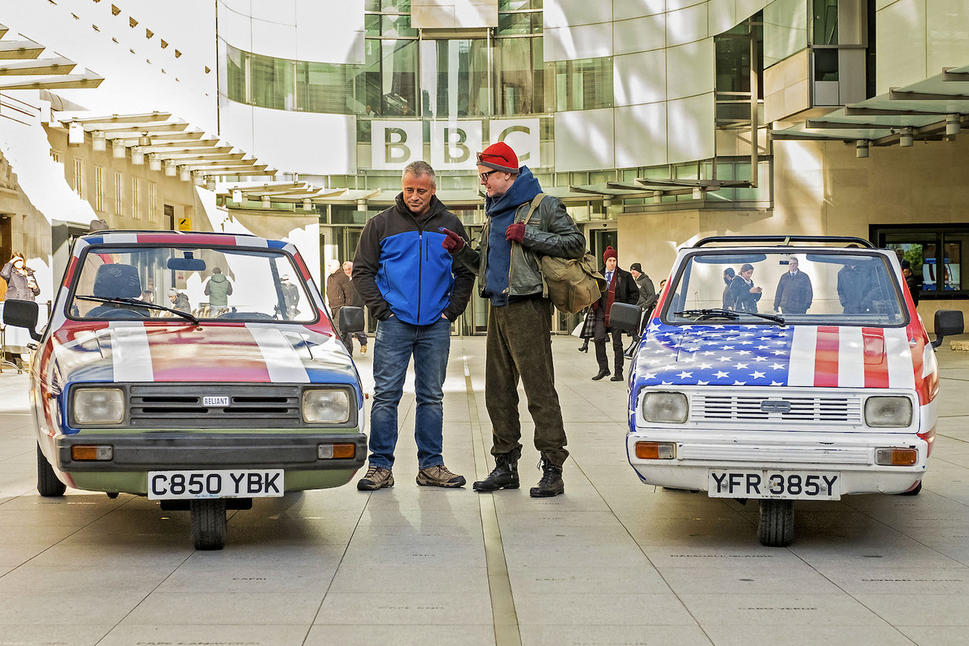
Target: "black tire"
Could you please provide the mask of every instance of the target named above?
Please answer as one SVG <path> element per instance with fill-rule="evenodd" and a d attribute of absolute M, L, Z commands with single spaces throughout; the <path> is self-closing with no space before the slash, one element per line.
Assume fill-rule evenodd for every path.
<path fill-rule="evenodd" d="M 766 546 L 777 547 L 783 547 L 789 545 L 794 540 L 794 519 L 793 500 L 770 500 L 766 499 L 760 501 L 759 520 L 759 535 L 760 543 Z"/>
<path fill-rule="evenodd" d="M 37 454 L 37 491 L 43 497 L 58 497 L 63 496 L 66 490 L 66 485 L 58 479 L 52 467 L 44 455 L 38 443 L 36 448 Z"/>
<path fill-rule="evenodd" d="M 226 532 L 226 505 L 223 499 L 215 500 L 192 500 L 190 505 L 191 521 L 191 533 L 194 546 L 197 550 L 220 550 L 224 547 Z"/>
<path fill-rule="evenodd" d="M 922 481 L 920 480 L 918 484 L 912 489 L 908 491 L 897 494 L 904 496 L 918 496 L 922 489 Z"/>

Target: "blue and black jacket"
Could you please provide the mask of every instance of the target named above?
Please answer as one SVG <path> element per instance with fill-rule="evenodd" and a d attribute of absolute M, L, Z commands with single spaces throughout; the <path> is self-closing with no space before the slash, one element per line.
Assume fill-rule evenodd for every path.
<path fill-rule="evenodd" d="M 413 215 L 404 202 L 402 194 L 398 194 L 395 205 L 371 218 L 366 224 L 356 250 L 352 275 L 355 287 L 377 320 L 386 320 L 392 314 L 402 321 L 413 325 L 427 325 L 437 321 L 442 313 L 450 320 L 455 320 L 466 309 L 475 275 L 460 264 L 452 264 L 451 255 L 442 246 L 445 235 L 439 231 L 442 227 L 458 233 L 467 240 L 467 235 L 460 221 L 436 196 L 432 196 L 428 212 L 420 216 Z"/>

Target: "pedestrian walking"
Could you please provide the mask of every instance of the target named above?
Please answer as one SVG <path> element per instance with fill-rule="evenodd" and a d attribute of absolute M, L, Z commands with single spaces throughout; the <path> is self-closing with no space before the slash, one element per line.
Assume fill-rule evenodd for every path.
<path fill-rule="evenodd" d="M 622 343 L 622 330 L 611 328 L 610 315 L 612 306 L 615 302 L 634 304 L 639 300 L 639 289 L 631 273 L 619 268 L 616 249 L 608 245 L 603 255 L 603 267 L 601 271 L 606 280 L 607 288 L 587 312 L 581 335 L 591 335 L 595 344 L 598 373 L 591 379 L 599 380 L 612 374 L 611 381 L 623 381 L 624 353 Z M 614 359 L 614 371 L 610 373 L 606 347 L 607 339 L 611 333 Z"/>
<path fill-rule="evenodd" d="M 472 485 L 478 493 L 519 487 L 518 462 L 521 456 L 518 383 L 523 382 L 530 414 L 535 422 L 534 444 L 541 454 L 542 476 L 537 486 L 529 490 L 532 497 L 548 497 L 565 493 L 561 470 L 568 454 L 560 404 L 555 388 L 551 344 L 551 303 L 544 295 L 539 256 L 582 258 L 586 241 L 559 199 L 544 195 L 527 226 L 523 222 L 542 188 L 527 166 L 520 166 L 513 148 L 499 141 L 477 155 L 478 176 L 487 193 L 485 211 L 487 217 L 477 249 L 472 249 L 461 231 L 444 231 L 448 238 L 442 243 L 459 263 L 478 274 L 480 294 L 490 302 L 486 347 L 485 398 L 493 431 L 492 454 L 497 465 L 487 478 Z"/>
<path fill-rule="evenodd" d="M 429 164 L 419 160 L 408 165 L 402 174 L 402 189 L 394 205 L 370 219 L 363 230 L 353 262 L 352 279 L 364 301 L 378 321 L 373 352 L 374 397 L 371 412 L 369 469 L 357 485 L 361 491 L 393 486 L 394 453 L 398 436 L 398 407 L 409 362 L 413 356 L 417 405 L 415 431 L 418 450 L 418 486 L 461 487 L 466 479 L 447 470 L 443 458 L 443 388 L 450 344 L 450 323 L 459 317 L 467 305 L 474 279 L 472 272 L 456 263 L 442 247 L 445 228 L 462 237 L 466 235 L 462 224 L 436 196 L 435 173 Z"/>
<path fill-rule="evenodd" d="M 326 284 L 326 295 L 333 317 L 334 324 L 339 328 L 339 313 L 343 306 L 363 307 L 363 300 L 352 281 L 353 262 L 346 261 L 328 276 Z M 338 329 L 339 337 L 352 357 L 353 351 L 353 339 L 356 338 L 360 345 L 361 353 L 366 354 L 367 350 L 367 336 L 364 332 L 346 333 Z"/>
<path fill-rule="evenodd" d="M 209 296 L 209 307 L 216 308 L 224 309 L 228 307 L 228 296 L 233 293 L 233 285 L 226 275 L 222 273 L 222 269 L 217 266 L 212 269 L 212 273 L 204 289 L 204 294 Z"/>
<path fill-rule="evenodd" d="M 788 270 L 779 279 L 775 292 L 773 308 L 775 312 L 779 311 L 785 314 L 805 314 L 812 304 L 813 298 L 813 291 L 810 277 L 799 269 L 799 260 L 795 257 L 791 257 L 788 262 Z"/>

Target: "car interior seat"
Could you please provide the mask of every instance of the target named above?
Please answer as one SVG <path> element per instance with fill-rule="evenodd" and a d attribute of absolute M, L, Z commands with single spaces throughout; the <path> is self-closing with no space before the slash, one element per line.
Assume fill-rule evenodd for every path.
<path fill-rule="evenodd" d="M 97 270 L 93 287 L 93 295 L 102 298 L 126 298 L 137 299 L 141 297 L 142 291 L 140 280 L 136 267 L 126 264 L 113 263 L 100 265 Z M 102 318 L 110 314 L 111 318 L 140 318 L 147 315 L 147 311 L 142 309 L 131 309 L 119 304 L 103 303 L 95 307 L 86 314 L 87 318 Z"/>

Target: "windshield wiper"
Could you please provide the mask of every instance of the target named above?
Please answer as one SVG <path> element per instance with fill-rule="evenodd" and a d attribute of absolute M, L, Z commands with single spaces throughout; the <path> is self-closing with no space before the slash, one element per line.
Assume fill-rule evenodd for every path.
<path fill-rule="evenodd" d="M 777 315 L 743 311 L 739 312 L 730 310 L 715 308 L 717 309 L 697 309 L 674 312 L 674 315 L 703 320 L 717 318 L 724 318 L 730 320 L 736 320 L 745 315 L 749 315 L 771 321 L 784 326 L 786 322 L 782 316 Z"/>
<path fill-rule="evenodd" d="M 160 310 L 169 312 L 193 322 L 195 325 L 199 325 L 200 321 L 196 317 L 189 313 L 179 310 L 156 304 L 135 299 L 119 297 L 107 298 L 88 295 L 75 295 L 76 299 L 92 301 L 104 303 L 115 303 L 134 306 L 149 309 Z"/>
<path fill-rule="evenodd" d="M 716 318 L 724 318 L 730 320 L 735 320 L 739 318 L 739 314 L 733 311 L 722 309 L 692 309 L 674 312 L 674 315 L 701 320 Z"/>

